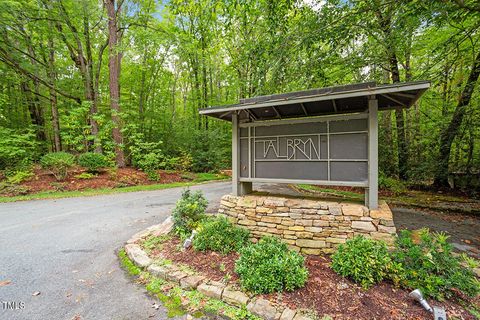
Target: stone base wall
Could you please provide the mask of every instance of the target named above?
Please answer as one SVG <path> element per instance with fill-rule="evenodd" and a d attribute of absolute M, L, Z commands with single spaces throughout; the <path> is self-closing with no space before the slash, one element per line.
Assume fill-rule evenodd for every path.
<path fill-rule="evenodd" d="M 306 254 L 332 253 L 337 246 L 356 235 L 360 235 L 384 241 L 392 245 L 396 233 L 391 210 L 385 202 L 380 202 L 379 210 L 370 210 L 362 205 L 347 203 L 329 202 L 296 198 L 292 199 L 280 197 L 247 195 L 248 196 L 240 196 L 224 195 L 221 200 L 219 213 L 228 217 L 235 223 L 249 229 L 256 240 L 265 235 L 272 235 L 279 236 L 294 249 Z"/>

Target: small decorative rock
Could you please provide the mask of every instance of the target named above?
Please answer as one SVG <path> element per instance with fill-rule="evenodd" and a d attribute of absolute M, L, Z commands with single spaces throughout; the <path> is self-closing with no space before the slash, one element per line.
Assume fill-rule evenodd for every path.
<path fill-rule="evenodd" d="M 310 317 L 299 312 L 297 312 L 297 314 L 295 316 L 293 320 L 312 320 L 314 319 Z"/>
<path fill-rule="evenodd" d="M 256 201 L 256 200 L 251 197 L 239 197 L 238 202 L 238 206 L 248 208 L 255 208 L 257 204 Z"/>
<path fill-rule="evenodd" d="M 188 274 L 187 273 L 180 270 L 175 270 L 174 268 L 171 272 L 166 275 L 166 279 L 175 283 L 180 284 L 180 280 L 188 276 Z"/>
<path fill-rule="evenodd" d="M 173 228 L 173 221 L 171 217 L 168 217 L 163 223 L 159 225 L 159 227 L 154 230 L 152 230 L 152 235 L 156 236 L 160 236 L 160 235 L 169 233 Z"/>
<path fill-rule="evenodd" d="M 236 306 L 246 305 L 249 301 L 249 297 L 244 293 L 238 290 L 235 290 L 233 287 L 229 286 L 223 290 L 222 299 L 223 300 L 227 303 Z"/>
<path fill-rule="evenodd" d="M 365 231 L 377 231 L 375 227 L 371 222 L 367 221 L 352 221 L 352 227 L 353 229 L 357 229 Z"/>
<path fill-rule="evenodd" d="M 125 251 L 130 259 L 138 266 L 144 268 L 148 267 L 152 262 L 152 261 L 148 256 L 141 248 L 139 245 L 135 244 L 127 244 L 125 247 Z"/>
<path fill-rule="evenodd" d="M 180 285 L 182 289 L 191 290 L 193 290 L 197 288 L 198 286 L 205 278 L 204 276 L 196 275 L 192 275 L 194 276 L 189 276 L 181 279 L 180 281 Z"/>
<path fill-rule="evenodd" d="M 165 266 L 160 266 L 155 264 L 151 264 L 148 268 L 147 270 L 152 274 L 158 277 L 163 279 L 167 279 L 167 275 L 171 272 L 171 269 Z"/>
<path fill-rule="evenodd" d="M 313 248 L 322 248 L 326 246 L 326 245 L 325 241 L 317 240 L 301 239 L 297 239 L 296 241 L 296 245 L 300 247 Z"/>
<path fill-rule="evenodd" d="M 396 233 L 396 229 L 395 227 L 391 227 L 380 225 L 378 227 L 378 231 L 381 232 L 392 234 L 395 234 Z"/>
<path fill-rule="evenodd" d="M 392 215 L 392 213 L 385 201 L 380 201 L 379 204 L 379 206 L 377 210 L 370 210 L 370 211 L 369 215 L 374 219 L 378 219 L 393 220 Z"/>
<path fill-rule="evenodd" d="M 263 206 L 268 207 L 284 207 L 286 199 L 282 198 L 268 198 L 264 200 Z"/>
<path fill-rule="evenodd" d="M 307 248 L 301 248 L 301 252 L 308 255 L 320 255 L 321 253 L 321 249 Z"/>
<path fill-rule="evenodd" d="M 363 216 L 363 212 L 364 210 L 362 206 L 358 205 L 352 205 L 348 204 L 350 205 L 343 205 L 342 207 L 343 215 L 355 216 L 359 216 L 361 217 Z"/>
<path fill-rule="evenodd" d="M 293 320 L 296 314 L 296 311 L 289 308 L 285 308 L 285 309 L 282 313 L 280 317 L 280 320 Z"/>
<path fill-rule="evenodd" d="M 281 314 L 279 313 L 275 307 L 271 305 L 269 301 L 262 298 L 257 298 L 249 303 L 247 306 L 247 310 L 258 316 L 259 316 L 267 320 L 274 320 L 279 319 Z"/>
<path fill-rule="evenodd" d="M 203 283 L 198 286 L 197 289 L 200 292 L 211 298 L 221 299 L 222 293 L 225 287 L 224 285 L 218 282 L 212 282 L 214 281 L 207 283 Z"/>
<path fill-rule="evenodd" d="M 330 214 L 335 215 L 342 215 L 342 208 L 339 206 L 329 206 L 329 210 Z"/>
<path fill-rule="evenodd" d="M 337 289 L 340 290 L 344 290 L 348 288 L 350 286 L 345 282 L 342 281 L 337 284 Z"/>
<path fill-rule="evenodd" d="M 143 238 L 147 237 L 150 233 L 151 232 L 147 229 L 148 230 L 143 230 L 137 233 L 131 237 L 132 238 L 127 241 L 127 244 L 131 244 L 135 243 L 139 241 Z"/>

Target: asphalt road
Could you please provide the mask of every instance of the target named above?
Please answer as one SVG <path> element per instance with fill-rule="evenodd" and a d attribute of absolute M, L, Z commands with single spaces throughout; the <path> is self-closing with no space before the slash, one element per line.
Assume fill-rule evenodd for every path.
<path fill-rule="evenodd" d="M 118 194 L 101 196 L 48 200 L 30 201 L 0 204 L 0 319 L 76 319 L 166 319 L 165 310 L 151 308 L 154 301 L 141 286 L 134 285 L 119 265 L 116 252 L 133 234 L 151 225 L 159 223 L 170 215 L 170 211 L 181 194 L 182 188 L 164 190 Z M 213 206 L 217 205 L 221 196 L 231 191 L 231 182 L 221 182 L 199 185 L 191 189 L 202 190 Z M 19 310 L 4 310 L 5 302 L 14 303 L 24 303 L 24 308 Z M 7 280 L 12 283 L 5 285 L 1 282 Z M 208 209 L 215 210 L 214 206 Z"/>
<path fill-rule="evenodd" d="M 157 310 L 151 307 L 156 301 L 150 297 L 142 286 L 133 284 L 131 278 L 120 268 L 116 252 L 133 234 L 167 218 L 181 193 L 181 188 L 163 190 L 52 200 L 30 201 L 0 204 L 0 320 L 33 319 L 49 320 L 122 319 L 167 319 L 165 310 L 162 306 Z M 438 218 L 417 210 L 394 208 L 394 219 L 398 228 L 414 229 L 427 226 L 439 231 L 448 231 L 455 241 L 457 232 L 463 240 L 470 234 L 477 235 L 478 220 L 464 222 L 465 226 L 450 229 L 451 222 L 435 222 Z M 195 186 L 192 190 L 202 190 L 210 202 L 209 212 L 216 211 L 221 196 L 231 191 L 231 182 L 219 182 Z M 255 190 L 291 195 L 299 195 L 286 185 L 272 185 L 262 184 L 253 186 Z M 5 310 L 7 301 L 10 306 L 23 304 L 24 308 L 17 310 Z M 3 281 L 12 281 L 8 285 Z"/>

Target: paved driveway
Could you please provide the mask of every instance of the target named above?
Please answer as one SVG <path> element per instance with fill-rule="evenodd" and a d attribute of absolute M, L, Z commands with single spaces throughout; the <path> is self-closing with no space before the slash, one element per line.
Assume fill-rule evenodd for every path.
<path fill-rule="evenodd" d="M 0 204 L 0 281 L 10 280 L 12 284 L 0 286 L 0 319 L 73 319 L 77 315 L 84 319 L 166 319 L 165 309 L 156 310 L 151 306 L 155 301 L 146 295 L 145 290 L 139 286 L 134 285 L 119 266 L 115 251 L 119 248 L 135 233 L 153 224 L 160 223 L 167 217 L 181 193 L 181 188 L 165 190 L 68 199 L 32 201 Z M 217 205 L 221 196 L 231 191 L 231 182 L 219 182 L 192 187 L 193 190 L 202 190 L 212 204 Z M 2 310 L 2 301 L 23 302 L 25 307 L 21 310 Z M 41 292 L 38 296 L 31 295 L 37 291 Z"/>

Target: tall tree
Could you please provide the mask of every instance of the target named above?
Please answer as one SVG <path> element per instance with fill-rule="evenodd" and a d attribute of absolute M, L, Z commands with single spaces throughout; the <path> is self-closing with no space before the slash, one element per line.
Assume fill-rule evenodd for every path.
<path fill-rule="evenodd" d="M 448 124 L 442 131 L 440 137 L 439 157 L 435 177 L 434 184 L 438 187 L 448 187 L 449 164 L 450 160 L 453 142 L 458 135 L 466 114 L 467 109 L 472 99 L 476 85 L 480 75 L 480 50 L 474 46 L 471 49 L 475 55 L 459 97 L 451 119 Z M 445 21 L 453 18 L 448 14 L 452 11 L 455 12 L 453 19 L 466 22 L 459 27 L 463 42 L 468 39 L 471 41 L 472 34 L 479 31 L 480 25 L 478 18 L 480 18 L 480 6 L 468 2 L 460 1 L 455 1 L 456 7 L 461 10 L 454 10 L 455 6 L 442 7 L 439 11 L 443 14 Z M 472 23 L 468 23 L 469 19 L 474 19 Z M 458 46 L 460 42 L 456 42 L 455 45 Z M 467 164 L 470 165 L 470 159 Z M 474 152 L 469 150 L 469 153 Z"/>
<path fill-rule="evenodd" d="M 119 51 L 118 24 L 118 19 L 123 1 L 121 1 L 116 5 L 116 0 L 105 0 L 105 4 L 108 18 L 108 32 L 109 36 L 108 40 L 109 54 L 109 80 L 110 102 L 110 106 L 112 114 L 112 123 L 113 121 L 112 135 L 115 145 L 115 156 L 117 167 L 125 167 L 125 158 L 123 148 L 123 136 L 121 130 L 120 107 L 120 86 L 119 82 L 121 62 L 121 55 Z"/>

